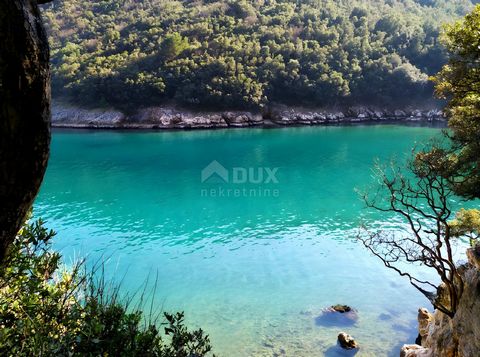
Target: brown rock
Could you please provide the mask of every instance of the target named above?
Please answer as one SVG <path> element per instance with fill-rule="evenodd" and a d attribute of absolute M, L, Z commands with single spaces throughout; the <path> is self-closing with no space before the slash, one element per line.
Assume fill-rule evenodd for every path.
<path fill-rule="evenodd" d="M 337 312 L 343 313 L 352 311 L 352 308 L 347 305 L 343 305 L 337 304 L 338 305 L 334 305 L 330 307 Z"/>
<path fill-rule="evenodd" d="M 343 349 L 352 350 L 350 349 L 355 349 L 359 347 L 357 342 L 349 335 L 343 332 L 341 332 L 338 336 L 338 342 Z"/>
<path fill-rule="evenodd" d="M 418 356 L 445 357 L 480 357 L 480 271 L 477 266 L 470 264 L 458 270 L 462 276 L 464 283 L 464 290 L 454 317 L 452 318 L 439 311 L 434 312 L 432 321 L 429 324 L 428 333 L 422 341 L 422 346 L 426 349 L 417 351 L 410 354 L 405 354 L 406 357 Z"/>
<path fill-rule="evenodd" d="M 433 315 L 425 308 L 420 308 L 418 311 L 418 327 L 419 333 L 423 341 L 428 334 L 430 326 L 433 320 Z"/>
<path fill-rule="evenodd" d="M 471 248 L 467 250 L 467 255 L 469 263 L 473 266 L 478 269 L 480 269 L 480 244 L 478 244 L 473 248 Z"/>

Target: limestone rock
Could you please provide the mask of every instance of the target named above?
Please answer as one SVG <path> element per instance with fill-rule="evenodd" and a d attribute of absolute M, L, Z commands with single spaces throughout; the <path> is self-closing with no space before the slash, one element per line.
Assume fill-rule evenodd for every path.
<path fill-rule="evenodd" d="M 348 306 L 344 305 L 337 305 L 322 309 L 321 314 L 315 317 L 315 321 L 316 325 L 329 327 L 336 326 L 340 327 L 345 328 L 349 326 L 353 326 L 357 323 L 358 319 L 358 312 L 354 309 Z"/>
<path fill-rule="evenodd" d="M 450 296 L 447 286 L 443 283 L 441 283 L 437 288 L 437 294 L 435 300 L 437 304 L 445 307 L 449 309 L 450 309 L 451 305 Z"/>
<path fill-rule="evenodd" d="M 480 269 L 480 244 L 477 244 L 475 248 L 471 248 L 467 250 L 467 257 L 470 264 L 478 269 Z"/>
<path fill-rule="evenodd" d="M 91 110 L 74 108 L 55 104 L 52 108 L 52 123 L 57 124 L 73 124 L 89 126 L 115 126 L 120 124 L 125 119 L 125 115 L 119 111 L 104 109 L 95 109 Z"/>
<path fill-rule="evenodd" d="M 433 315 L 425 308 L 420 308 L 418 311 L 418 328 L 420 336 L 421 336 L 423 340 L 428 334 L 430 326 L 433 320 Z"/>
<path fill-rule="evenodd" d="M 356 309 L 354 309 L 347 305 L 342 305 L 338 304 L 329 307 L 323 310 L 323 312 L 322 316 L 328 317 L 332 318 L 333 316 L 332 315 L 338 316 L 340 320 L 344 320 L 347 322 L 355 323 L 358 319 L 358 313 Z"/>
<path fill-rule="evenodd" d="M 255 114 L 251 115 L 250 120 L 253 123 L 251 124 L 257 125 L 262 123 L 263 121 L 264 120 L 262 115 L 257 113 L 258 114 Z"/>
<path fill-rule="evenodd" d="M 373 113 L 373 119 L 380 120 L 380 119 L 384 119 L 386 116 L 385 112 L 379 110 L 375 110 Z"/>
<path fill-rule="evenodd" d="M 247 113 L 229 112 L 223 112 L 222 116 L 226 123 L 230 126 L 236 127 L 240 127 L 249 126 L 249 116 Z"/>
<path fill-rule="evenodd" d="M 351 307 L 347 305 L 343 305 L 337 304 L 338 305 L 334 305 L 330 307 L 337 312 L 343 313 L 352 311 L 352 309 Z"/>
<path fill-rule="evenodd" d="M 429 120 L 442 120 L 446 119 L 445 115 L 443 111 L 439 109 L 434 109 L 427 112 L 426 115 Z"/>
<path fill-rule="evenodd" d="M 354 339 L 354 338 L 344 332 L 341 332 L 338 336 L 338 342 L 343 349 L 351 350 L 352 349 L 356 349 L 359 347 L 357 342 Z"/>
<path fill-rule="evenodd" d="M 195 129 L 261 126 L 267 127 L 276 126 L 309 125 L 322 125 L 358 123 L 382 120 L 398 121 L 437 120 L 445 119 L 442 112 L 438 110 L 423 111 L 419 110 L 408 111 L 397 110 L 392 112 L 364 107 L 353 107 L 343 111 L 333 110 L 308 110 L 301 108 L 289 108 L 281 105 L 276 108 L 266 108 L 262 112 L 238 111 L 211 112 L 199 111 L 192 111 L 188 109 L 171 106 L 152 107 L 142 108 L 135 113 L 128 115 L 113 109 L 84 109 L 57 103 L 53 107 L 52 126 L 75 127 L 111 128 Z"/>
<path fill-rule="evenodd" d="M 433 357 L 430 350 L 419 345 L 413 344 L 411 345 L 404 345 L 401 349 L 400 353 L 400 357 Z"/>
<path fill-rule="evenodd" d="M 433 319 L 427 324 L 419 325 L 419 330 L 424 332 L 428 331 L 427 335 L 422 340 L 423 349 L 419 347 L 408 351 L 409 354 L 401 354 L 401 356 L 410 357 L 414 356 L 443 357 L 478 357 L 480 353 L 480 271 L 477 264 L 472 264 L 471 258 L 473 253 L 471 248 L 467 253 L 469 257 L 470 264 L 458 269 L 462 276 L 464 283 L 464 291 L 459 303 L 455 316 L 451 318 L 437 310 L 433 315 Z M 427 321 L 431 318 L 421 311 L 422 323 Z"/>

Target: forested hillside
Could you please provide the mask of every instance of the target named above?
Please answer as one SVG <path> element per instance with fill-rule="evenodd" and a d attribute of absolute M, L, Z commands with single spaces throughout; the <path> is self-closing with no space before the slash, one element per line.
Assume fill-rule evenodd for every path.
<path fill-rule="evenodd" d="M 210 108 L 258 108 L 272 102 L 290 105 L 323 106 L 360 104 L 379 105 L 418 103 L 431 97 L 432 89 L 427 77 L 437 72 L 446 60 L 444 51 L 438 41 L 442 22 L 450 22 L 470 10 L 474 1 L 464 0 L 260 0 L 251 1 L 241 0 L 112 0 L 108 1 L 86 0 L 57 0 L 43 8 L 51 40 L 53 69 L 53 93 L 55 98 L 89 106 L 111 106 L 125 110 L 141 106 L 174 103 Z"/>

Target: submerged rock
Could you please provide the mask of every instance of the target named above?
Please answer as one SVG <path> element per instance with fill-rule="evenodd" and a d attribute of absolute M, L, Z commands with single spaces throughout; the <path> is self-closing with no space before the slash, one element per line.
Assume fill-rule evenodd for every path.
<path fill-rule="evenodd" d="M 321 314 L 315 318 L 316 325 L 321 326 L 329 327 L 334 326 L 351 326 L 355 324 L 358 319 L 358 314 L 356 310 L 346 305 L 333 305 L 323 310 Z"/>
<path fill-rule="evenodd" d="M 352 311 L 352 309 L 351 307 L 347 305 L 343 305 L 337 304 L 338 305 L 334 305 L 330 307 L 337 312 L 343 313 Z"/>
<path fill-rule="evenodd" d="M 356 349 L 359 347 L 357 342 L 355 341 L 353 337 L 348 334 L 344 332 L 341 332 L 338 336 L 338 342 L 343 349 L 352 350 L 352 349 Z"/>

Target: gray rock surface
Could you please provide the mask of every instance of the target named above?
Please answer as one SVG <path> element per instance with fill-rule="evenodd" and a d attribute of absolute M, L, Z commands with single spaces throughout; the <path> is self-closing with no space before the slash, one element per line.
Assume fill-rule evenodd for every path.
<path fill-rule="evenodd" d="M 442 111 L 437 109 L 421 110 L 399 110 L 391 111 L 361 107 L 352 107 L 343 111 L 333 110 L 309 110 L 294 108 L 270 108 L 262 113 L 243 111 L 198 112 L 172 107 L 152 107 L 140 109 L 135 113 L 127 115 L 117 110 L 103 109 L 87 109 L 54 103 L 52 110 L 52 126 L 57 127 L 90 128 L 184 129 L 236 128 L 257 126 L 267 127 L 313 125 L 336 125 L 362 123 L 395 122 L 412 122 L 421 121 L 430 122 L 447 120 Z"/>

